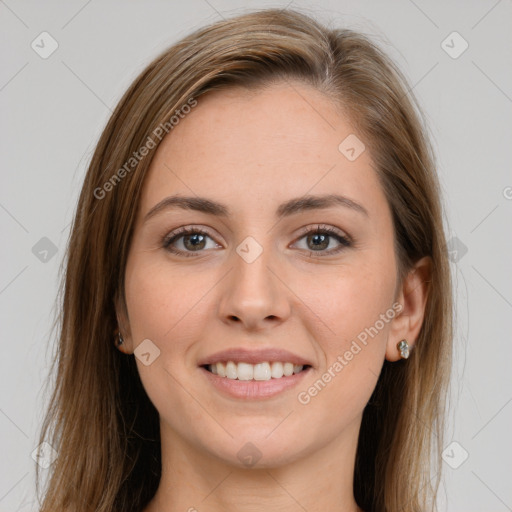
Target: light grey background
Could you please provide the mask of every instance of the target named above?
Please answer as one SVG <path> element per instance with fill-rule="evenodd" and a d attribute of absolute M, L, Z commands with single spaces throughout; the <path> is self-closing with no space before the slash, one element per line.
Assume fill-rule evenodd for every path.
<path fill-rule="evenodd" d="M 457 302 L 456 347 L 448 433 L 446 458 L 440 508 L 444 511 L 484 512 L 512 510 L 511 478 L 512 473 L 511 426 L 512 412 L 511 345 L 512 288 L 511 255 L 512 181 L 511 168 L 512 122 L 512 6 L 510 0 L 431 2 L 425 0 L 278 2 L 230 0 L 193 0 L 183 3 L 158 1 L 128 2 L 99 0 L 58 2 L 0 0 L 2 64 L 0 70 L 0 101 L 2 109 L 0 219 L 2 233 L 0 291 L 2 350 L 0 360 L 0 511 L 36 511 L 32 452 L 36 448 L 42 413 L 48 397 L 41 392 L 49 364 L 46 353 L 56 293 L 58 273 L 83 176 L 95 144 L 115 104 L 141 69 L 162 49 L 200 26 L 256 7 L 306 7 L 322 21 L 359 30 L 373 37 L 397 62 L 408 78 L 426 113 L 438 157 L 440 177 L 445 197 L 451 243 Z M 56 51 L 45 60 L 30 47 L 34 40 L 41 52 L 51 49 L 45 30 L 59 43 Z M 43 253 L 46 236 L 57 248 L 57 254 Z M 470 45 L 465 52 L 453 59 L 465 43 L 454 30 Z M 465 451 L 469 456 L 461 465 Z"/>

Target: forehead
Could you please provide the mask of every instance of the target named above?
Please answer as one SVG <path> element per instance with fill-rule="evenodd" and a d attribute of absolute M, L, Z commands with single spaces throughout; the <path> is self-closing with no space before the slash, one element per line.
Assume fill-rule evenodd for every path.
<path fill-rule="evenodd" d="M 199 195 L 211 195 L 220 200 L 233 204 L 234 209 L 250 206 L 252 211 L 268 208 L 268 201 L 281 202 L 287 198 L 312 193 L 342 193 L 347 196 L 366 197 L 374 201 L 383 198 L 369 152 L 365 150 L 353 161 L 342 152 L 346 140 L 359 142 L 349 120 L 330 98 L 308 85 L 296 82 L 276 84 L 259 90 L 235 88 L 211 92 L 197 98 L 198 103 L 161 142 L 146 177 L 142 196 L 141 211 L 145 212 L 165 196 L 170 194 Z"/>

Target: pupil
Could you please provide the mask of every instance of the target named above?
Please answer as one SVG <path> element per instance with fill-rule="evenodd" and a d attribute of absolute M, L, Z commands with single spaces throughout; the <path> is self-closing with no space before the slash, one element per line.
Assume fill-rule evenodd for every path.
<path fill-rule="evenodd" d="M 318 243 L 314 242 L 314 246 L 318 249 L 321 245 L 321 248 L 324 248 L 328 246 L 328 242 L 326 245 L 327 236 L 322 234 L 314 234 L 316 235 L 312 235 L 313 240 L 319 241 L 321 243 Z"/>
<path fill-rule="evenodd" d="M 186 237 L 185 238 L 185 245 L 187 245 L 187 241 L 190 242 L 192 247 L 195 248 L 199 247 L 200 243 L 204 243 L 203 237 L 204 239 L 203 235 L 199 234 L 194 234 Z"/>

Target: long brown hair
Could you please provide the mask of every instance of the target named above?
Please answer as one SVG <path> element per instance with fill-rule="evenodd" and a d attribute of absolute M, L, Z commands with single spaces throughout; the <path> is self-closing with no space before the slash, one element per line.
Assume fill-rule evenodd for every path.
<path fill-rule="evenodd" d="M 159 418 L 140 381 L 134 358 L 123 355 L 115 347 L 116 314 L 114 304 L 118 297 L 124 304 L 124 273 L 143 181 L 160 140 L 158 128 L 164 126 L 172 137 L 169 118 L 208 91 L 238 86 L 255 88 L 283 80 L 298 79 L 317 88 L 339 105 L 368 147 L 392 211 L 400 279 L 424 255 L 433 259 L 424 323 L 409 361 L 385 362 L 373 394 L 364 411 L 357 450 L 354 479 L 354 497 L 364 512 L 424 511 L 435 508 L 435 497 L 439 484 L 446 395 L 451 364 L 452 300 L 439 187 L 435 170 L 435 159 L 420 108 L 399 68 L 368 37 L 347 29 L 330 29 L 299 11 L 270 9 L 250 12 L 200 29 L 173 45 L 147 66 L 122 97 L 101 136 L 89 166 L 80 195 L 67 249 L 65 271 L 59 293 L 59 337 L 54 358 L 55 385 L 41 431 L 40 442 L 47 441 L 59 454 L 50 469 L 40 512 L 142 510 L 156 492 L 161 474 Z M 41 470 L 36 466 L 37 493 Z M 141 147 L 151 148 L 140 159 Z"/>

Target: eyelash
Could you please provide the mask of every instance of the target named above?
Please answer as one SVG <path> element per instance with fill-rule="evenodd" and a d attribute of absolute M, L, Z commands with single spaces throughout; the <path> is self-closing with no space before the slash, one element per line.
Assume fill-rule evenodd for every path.
<path fill-rule="evenodd" d="M 352 242 L 349 238 L 342 235 L 336 230 L 328 226 L 317 225 L 315 228 L 311 228 L 303 232 L 298 239 L 299 240 L 309 235 L 318 234 L 323 234 L 334 238 L 340 243 L 340 247 L 326 251 L 309 251 L 309 255 L 312 257 L 324 257 L 324 255 L 331 255 L 336 254 L 344 249 L 352 246 Z M 174 249 L 171 244 L 183 236 L 197 234 L 212 238 L 209 233 L 199 228 L 183 227 L 165 236 L 162 241 L 162 247 L 173 254 L 186 257 L 196 257 L 195 251 L 183 251 Z M 196 251 L 200 253 L 204 251 Z"/>

